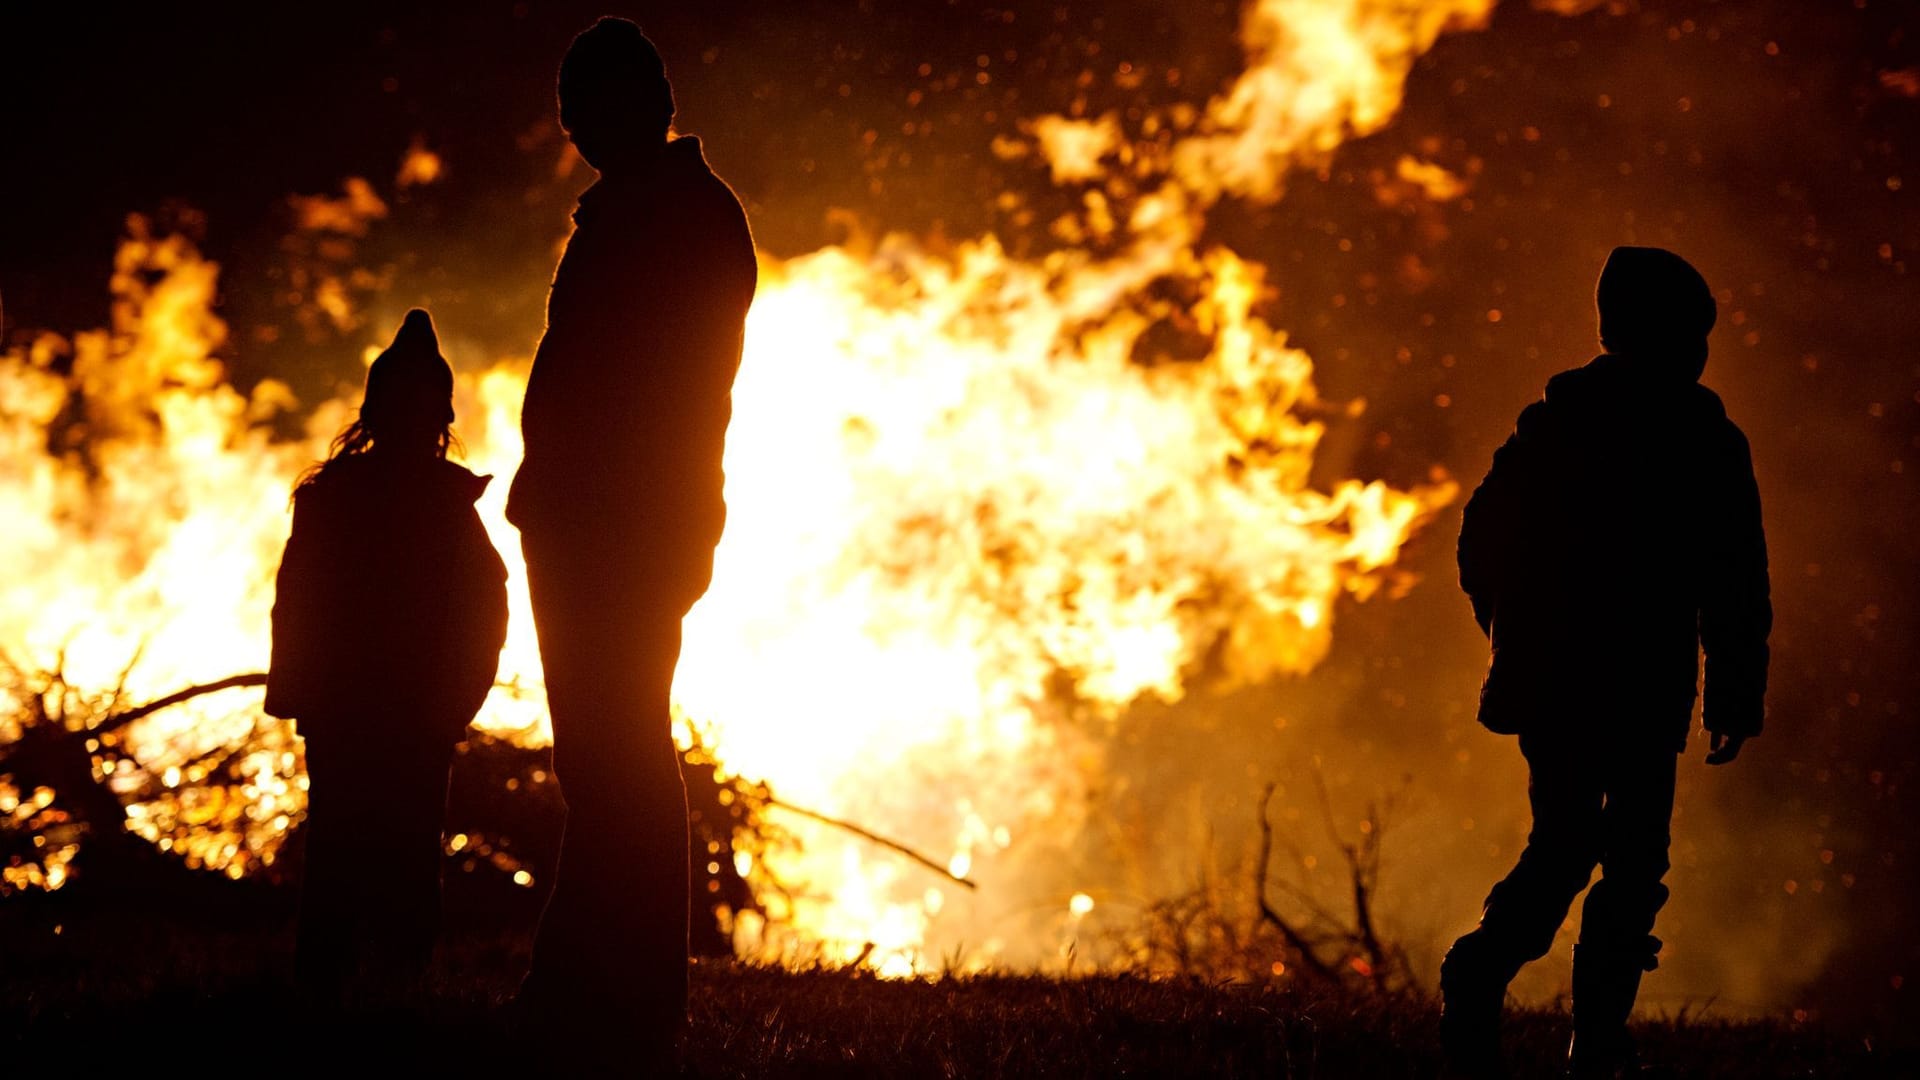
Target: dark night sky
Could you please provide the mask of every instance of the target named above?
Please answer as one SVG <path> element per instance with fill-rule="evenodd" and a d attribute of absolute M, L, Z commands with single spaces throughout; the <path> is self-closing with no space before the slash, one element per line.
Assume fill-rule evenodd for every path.
<path fill-rule="evenodd" d="M 1915 522 L 1920 520 L 1920 262 L 1920 158 L 1920 16 L 1911 2 L 1642 2 L 1565 19 L 1507 0 L 1488 30 L 1447 36 L 1416 68 L 1401 117 L 1384 133 L 1348 144 L 1323 172 L 1298 175 L 1282 203 L 1218 212 L 1212 227 L 1270 267 L 1279 291 L 1270 316 L 1312 354 L 1328 397 L 1366 396 L 1367 414 L 1329 437 L 1326 470 L 1417 483 L 1435 463 L 1470 483 L 1545 377 L 1592 354 L 1591 279 L 1614 243 L 1667 244 L 1696 260 L 1722 297 L 1708 378 L 1752 439 L 1770 527 L 1778 611 L 1770 731 L 1729 774 L 1693 777 L 1711 834 L 1674 878 L 1681 926 L 1728 949 L 1749 933 L 1780 961 L 1778 998 L 1852 1016 L 1912 1016 L 1920 953 L 1910 899 L 1920 884 L 1911 806 L 1920 704 Z M 386 190 L 407 144 L 417 138 L 446 158 L 448 178 L 400 203 L 355 257 L 394 268 L 390 308 L 425 301 L 460 334 L 525 355 L 540 327 L 540 293 L 582 173 L 555 175 L 563 148 L 552 123 L 551 72 L 566 43 L 601 7 L 493 2 L 413 6 L 343 2 L 321 8 L 225 4 L 1 14 L 0 294 L 9 344 L 37 326 L 68 330 L 104 321 L 106 267 L 128 211 L 186 220 L 225 269 L 223 314 L 236 329 L 229 360 L 241 381 L 271 371 L 320 392 L 353 371 L 360 338 L 262 333 L 293 318 L 276 293 L 289 193 L 333 192 L 352 174 Z M 627 7 L 662 45 L 689 130 L 746 200 L 763 248 L 796 255 L 843 236 L 837 207 L 874 226 L 961 237 L 1000 227 L 990 203 L 1004 186 L 1051 197 L 1033 166 L 998 161 L 986 147 L 1019 116 L 1062 110 L 1082 91 L 1093 111 L 1209 95 L 1238 69 L 1234 5 L 833 3 L 716 1 Z M 1443 805 L 1470 805 L 1482 785 L 1474 766 L 1447 764 L 1455 746 L 1502 752 L 1470 726 L 1480 644 L 1451 585 L 1452 512 L 1408 552 L 1427 582 L 1403 601 L 1348 610 L 1319 680 L 1333 702 L 1288 738 L 1392 773 L 1406 768 Z M 1382 206 L 1370 175 L 1411 151 L 1474 179 L 1466 200 L 1421 208 Z M 1486 881 L 1501 863 L 1442 839 Z M 1137 89 L 1115 85 L 1122 61 L 1150 75 Z M 1838 940 L 1796 965 L 1794 941 Z"/>

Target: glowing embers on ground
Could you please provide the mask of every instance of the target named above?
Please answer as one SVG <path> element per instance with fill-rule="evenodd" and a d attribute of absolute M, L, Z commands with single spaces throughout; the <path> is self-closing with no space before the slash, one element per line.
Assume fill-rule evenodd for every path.
<path fill-rule="evenodd" d="M 56 723 L 88 723 L 110 709 L 264 664 L 271 575 L 284 534 L 288 481 L 311 456 L 311 448 L 274 440 L 266 422 L 291 400 L 284 386 L 268 380 L 244 395 L 229 385 L 217 358 L 227 330 L 211 310 L 218 270 L 181 237 L 152 236 L 144 220 L 133 218 L 115 261 L 111 328 L 40 340 L 0 362 L 0 511 L 11 524 L 0 541 L 0 561 L 16 569 L 0 587 L 0 631 L 9 677 L 0 691 L 10 717 L 40 713 Z M 293 741 L 285 726 L 261 718 L 252 700 L 228 692 L 156 716 L 131 733 L 132 759 L 89 744 L 97 781 L 135 802 L 129 825 L 198 865 L 238 874 L 270 857 L 304 803 L 295 791 Z M 217 770 L 183 779 L 179 768 L 216 754 Z M 317 425 L 342 415 L 335 405 L 317 411 Z M 60 676 L 45 686 L 32 681 L 36 671 Z"/>

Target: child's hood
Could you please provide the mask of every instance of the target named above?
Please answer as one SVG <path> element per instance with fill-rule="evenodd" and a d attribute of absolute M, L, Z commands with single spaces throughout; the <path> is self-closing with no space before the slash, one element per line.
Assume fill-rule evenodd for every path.
<path fill-rule="evenodd" d="M 490 474 L 476 474 L 463 466 L 444 459 L 436 459 L 433 482 L 446 488 L 450 497 L 456 497 L 466 504 L 474 504 L 482 496 L 493 478 Z"/>
<path fill-rule="evenodd" d="M 1656 416 L 1673 423 L 1711 429 L 1726 424 L 1727 414 L 1718 394 L 1670 366 L 1653 361 L 1603 354 L 1584 366 L 1559 373 L 1548 381 L 1542 400 L 1522 414 L 1519 429 L 1524 436 L 1537 436 L 1546 428 L 1639 425 Z"/>

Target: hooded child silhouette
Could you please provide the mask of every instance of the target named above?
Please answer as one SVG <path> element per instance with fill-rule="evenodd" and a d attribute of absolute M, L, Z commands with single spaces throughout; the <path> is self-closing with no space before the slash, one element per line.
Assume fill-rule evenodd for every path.
<path fill-rule="evenodd" d="M 1747 441 L 1714 392 L 1700 384 L 1717 307 L 1705 279 L 1679 255 L 1657 248 L 1614 249 L 1598 278 L 1597 303 L 1603 356 L 1549 379 L 1542 399 L 1526 408 L 1464 511 L 1458 554 L 1461 584 L 1493 649 L 1478 717 L 1493 732 L 1516 735 L 1530 771 L 1531 833 L 1514 869 L 1489 894 L 1478 928 L 1456 941 L 1442 965 L 1443 1037 L 1455 1075 L 1500 1076 L 1499 1020 L 1505 988 L 1523 964 L 1544 955 L 1597 865 L 1602 875 L 1587 893 L 1574 957 L 1572 1075 L 1609 1077 L 1638 1070 L 1626 1023 L 1644 971 L 1653 970 L 1662 943 L 1651 934 L 1664 901 L 1677 756 L 1685 745 L 1705 656 L 1703 717 L 1713 764 L 1725 764 L 1762 728 L 1772 613 L 1760 501 Z"/>

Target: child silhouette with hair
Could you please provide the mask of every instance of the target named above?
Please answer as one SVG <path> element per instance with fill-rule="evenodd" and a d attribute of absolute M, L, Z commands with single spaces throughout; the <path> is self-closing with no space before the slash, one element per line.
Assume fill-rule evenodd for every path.
<path fill-rule="evenodd" d="M 278 575 L 265 711 L 294 720 L 305 741 L 309 782 L 305 873 L 296 950 L 297 977 L 308 991 L 336 1003 L 362 974 L 403 984 L 425 974 L 439 927 L 442 822 L 452 751 L 493 684 L 507 619 L 504 565 L 485 532 L 474 505 L 490 481 L 450 461 L 453 379 L 426 311 L 410 310 L 389 347 L 371 364 L 359 417 L 333 440 L 330 456 L 300 479 L 293 496 L 293 527 Z"/>

